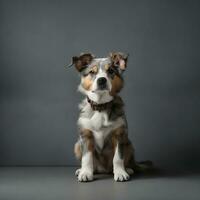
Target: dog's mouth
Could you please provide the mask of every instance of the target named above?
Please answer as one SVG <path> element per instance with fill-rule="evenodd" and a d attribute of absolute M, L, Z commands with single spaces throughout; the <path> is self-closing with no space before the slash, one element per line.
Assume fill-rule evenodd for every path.
<path fill-rule="evenodd" d="M 104 93 L 109 92 L 109 91 L 108 87 L 104 87 L 106 88 L 100 88 L 90 91 L 93 93 Z"/>

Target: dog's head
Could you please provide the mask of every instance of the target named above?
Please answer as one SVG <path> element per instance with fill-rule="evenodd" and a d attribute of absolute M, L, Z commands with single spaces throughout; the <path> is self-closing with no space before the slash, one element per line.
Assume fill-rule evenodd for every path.
<path fill-rule="evenodd" d="M 125 70 L 127 65 L 127 60 L 128 56 L 123 53 L 119 52 L 114 52 L 109 54 L 109 56 L 104 58 L 97 58 L 90 53 L 84 53 L 79 56 L 72 57 L 72 63 L 81 75 L 81 82 L 79 86 L 79 91 L 88 96 L 92 100 L 98 103 L 105 103 L 111 101 L 116 94 L 120 92 L 123 87 L 123 79 L 122 74 Z"/>

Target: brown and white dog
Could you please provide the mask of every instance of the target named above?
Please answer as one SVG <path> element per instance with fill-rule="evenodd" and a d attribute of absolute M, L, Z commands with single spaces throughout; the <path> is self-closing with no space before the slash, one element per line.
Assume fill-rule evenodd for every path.
<path fill-rule="evenodd" d="M 81 75 L 81 82 L 78 88 L 78 90 L 86 96 L 79 106 L 80 110 L 80 115 L 78 121 L 78 125 L 80 136 L 75 146 L 74 151 L 77 158 L 81 160 L 81 168 L 75 171 L 80 182 L 92 181 L 95 173 L 114 173 L 114 181 L 127 181 L 134 172 L 136 170 L 140 167 L 138 163 L 135 162 L 134 155 L 134 149 L 128 137 L 127 123 L 123 107 L 124 105 L 122 99 L 118 94 L 123 87 L 124 81 L 122 76 L 127 66 L 127 58 L 128 56 L 120 52 L 115 52 L 104 58 L 95 58 L 91 53 L 85 53 L 72 58 L 72 63 Z"/>

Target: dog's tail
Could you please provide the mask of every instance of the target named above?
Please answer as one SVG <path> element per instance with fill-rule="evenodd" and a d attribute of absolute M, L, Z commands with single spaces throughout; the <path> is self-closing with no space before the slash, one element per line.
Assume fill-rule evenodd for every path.
<path fill-rule="evenodd" d="M 136 162 L 134 163 L 134 167 L 133 167 L 135 172 L 144 173 L 153 171 L 155 169 L 153 164 L 152 161 L 146 160 L 148 161 L 144 161 Z"/>

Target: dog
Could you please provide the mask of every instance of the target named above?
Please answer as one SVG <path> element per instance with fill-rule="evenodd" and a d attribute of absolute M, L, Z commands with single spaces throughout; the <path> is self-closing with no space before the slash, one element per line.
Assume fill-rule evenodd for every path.
<path fill-rule="evenodd" d="M 78 89 L 86 98 L 79 104 L 80 113 L 78 121 L 79 138 L 74 147 L 75 156 L 81 161 L 81 168 L 74 173 L 78 176 L 78 181 L 83 182 L 92 181 L 94 178 L 94 174 L 99 173 L 114 173 L 114 181 L 120 181 L 120 182 L 129 180 L 132 174 L 139 169 L 146 168 L 145 163 L 136 163 L 134 156 L 134 149 L 128 137 L 128 133 L 127 122 L 124 110 L 124 104 L 119 94 L 123 87 L 124 83 L 123 74 L 127 67 L 128 55 L 121 52 L 113 52 L 104 58 L 96 58 L 92 53 L 83 53 L 79 56 L 72 57 L 72 62 L 70 66 L 74 66 L 81 76 L 81 81 Z"/>

